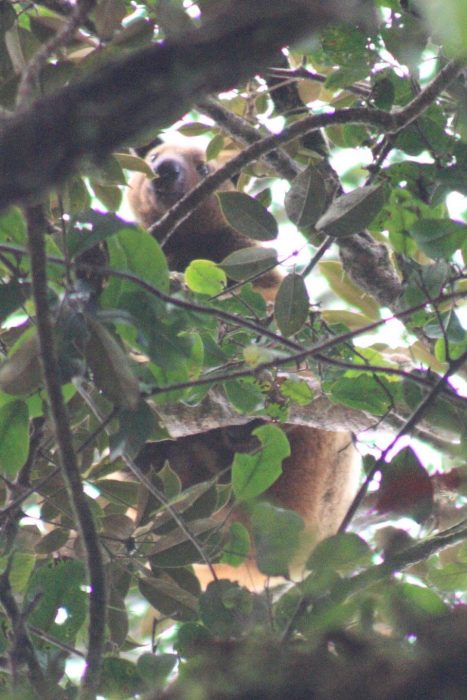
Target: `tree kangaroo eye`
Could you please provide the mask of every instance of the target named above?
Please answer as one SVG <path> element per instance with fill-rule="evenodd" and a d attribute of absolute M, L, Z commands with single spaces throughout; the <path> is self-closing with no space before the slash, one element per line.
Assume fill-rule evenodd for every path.
<path fill-rule="evenodd" d="M 203 177 L 205 177 L 210 174 L 210 169 L 207 163 L 203 162 L 201 162 L 196 165 L 196 169 L 199 174 Z"/>

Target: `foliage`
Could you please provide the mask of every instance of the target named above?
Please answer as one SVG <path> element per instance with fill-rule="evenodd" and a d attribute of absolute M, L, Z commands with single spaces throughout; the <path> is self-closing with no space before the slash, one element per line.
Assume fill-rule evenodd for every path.
<path fill-rule="evenodd" d="M 208 158 L 240 159 L 225 177 L 236 176 L 237 191 L 220 194 L 222 211 L 231 225 L 265 246 L 235 252 L 221 263 L 193 261 L 184 276 L 170 274 L 160 240 L 129 221 L 124 199 L 130 173 L 148 169 L 120 137 L 119 151 L 82 160 L 71 176 L 56 175 L 56 186 L 38 201 L 11 194 L 18 204 L 0 214 L 0 310 L 3 363 L 0 367 L 0 467 L 1 471 L 0 648 L 13 673 L 0 672 L 2 698 L 77 697 L 77 682 L 64 664 L 84 652 L 95 674 L 79 697 L 131 698 L 155 691 L 179 697 L 257 697 L 283 697 L 293 669 L 306 665 L 325 676 L 319 697 L 335 697 L 341 676 L 348 676 L 353 649 L 365 647 L 356 697 L 413 697 L 391 681 L 385 696 L 370 681 L 381 648 L 393 676 L 406 654 L 420 673 L 436 652 L 426 640 L 456 605 L 466 602 L 465 403 L 459 391 L 467 347 L 460 303 L 465 293 L 466 225 L 447 208 L 466 194 L 467 124 L 465 73 L 451 68 L 465 41 L 460 22 L 431 35 L 420 3 L 374 0 L 376 22 L 370 31 L 357 23 L 332 21 L 287 54 L 267 56 L 270 68 L 211 101 L 201 102 L 183 117 L 155 105 L 154 126 L 162 121 L 187 138 L 203 137 Z M 0 103 L 5 131 L 38 95 L 53 99 L 117 58 L 125 60 L 160 39 L 181 39 L 228 3 L 198 2 L 199 15 L 179 0 L 135 3 L 122 0 L 92 2 L 0 2 Z M 298 515 L 261 501 L 261 496 L 278 477 L 289 448 L 285 433 L 271 420 L 359 431 L 367 476 L 340 533 L 319 544 L 305 563 L 302 579 L 267 596 L 251 593 L 230 580 L 212 581 L 203 593 L 192 567 L 210 561 L 238 565 L 247 558 L 252 536 L 261 572 L 285 581 L 304 526 Z M 230 474 L 184 488 L 175 464 L 165 463 L 157 474 L 140 473 L 137 459 L 145 445 L 206 430 L 207 408 L 210 429 L 266 419 L 255 431 L 259 446 L 252 454 L 236 453 Z M 279 230 L 301 249 L 288 256 L 274 312 L 253 289 L 254 278 L 283 260 L 272 247 Z M 219 519 L 236 498 L 246 502 L 251 515 L 251 534 L 239 521 L 221 530 Z M 43 296 L 35 246 L 45 236 L 47 289 Z M 93 538 L 106 577 L 104 605 L 98 605 L 100 562 L 89 554 Z M 42 152 L 30 152 L 26 166 L 40 172 Z M 307 674 L 298 674 L 295 686 L 317 692 Z M 297 367 L 310 370 L 321 386 L 300 376 Z M 43 346 L 48 320 L 55 347 Z M 264 147 L 273 125 L 279 132 L 274 145 Z M 450 0 L 448 12 L 462 14 L 462 3 Z M 169 687 L 177 664 L 181 672 L 179 686 Z M 64 405 L 54 395 L 53 380 L 61 385 Z M 342 409 L 332 425 L 325 422 L 336 406 Z M 236 282 L 231 294 L 224 293 L 227 279 Z M 407 669 L 401 682 L 415 682 Z"/>

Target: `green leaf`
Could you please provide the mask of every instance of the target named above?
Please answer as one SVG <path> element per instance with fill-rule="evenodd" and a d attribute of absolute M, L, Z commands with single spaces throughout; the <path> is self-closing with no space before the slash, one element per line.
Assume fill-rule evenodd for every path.
<path fill-rule="evenodd" d="M 224 382 L 224 389 L 227 397 L 234 407 L 238 412 L 246 415 L 255 413 L 263 408 L 265 397 L 259 385 L 255 379 L 251 378 L 240 379 Z"/>
<path fill-rule="evenodd" d="M 358 233 L 367 228 L 384 205 L 385 197 L 385 185 L 377 184 L 364 187 L 360 187 L 335 199 L 329 208 L 316 224 L 316 229 L 334 237 L 343 237 Z"/>
<path fill-rule="evenodd" d="M 219 155 L 223 149 L 225 141 L 223 135 L 220 133 L 214 136 L 210 141 L 207 146 L 206 151 L 206 158 L 208 161 L 216 159 Z"/>
<path fill-rule="evenodd" d="M 240 635 L 244 630 L 251 608 L 251 594 L 236 583 L 226 580 L 219 580 L 209 584 L 200 599 L 200 616 L 202 621 L 211 632 L 218 637 L 230 638 Z M 231 603 L 236 600 L 236 606 Z"/>
<path fill-rule="evenodd" d="M 123 169 L 136 172 L 141 172 L 151 179 L 154 177 L 154 173 L 144 159 L 132 154 L 122 153 L 117 153 L 113 155 Z"/>
<path fill-rule="evenodd" d="M 152 576 L 148 576 L 143 578 L 138 579 L 138 587 L 141 594 L 155 609 L 162 613 L 175 619 L 184 620 L 191 620 L 196 618 L 198 603 L 196 597 L 176 584 L 172 578 L 167 578 Z"/>
<path fill-rule="evenodd" d="M 213 261 L 209 260 L 198 259 L 191 262 L 186 269 L 184 275 L 186 283 L 190 290 L 196 293 L 212 296 L 220 294 L 225 288 L 227 281 L 225 272 L 216 265 Z"/>
<path fill-rule="evenodd" d="M 342 574 L 352 573 L 356 569 L 360 567 L 371 563 L 371 550 L 365 541 L 357 535 L 353 533 L 343 533 L 329 537 L 318 544 L 308 560 L 306 568 L 315 571 L 321 571 L 327 568 Z"/>
<path fill-rule="evenodd" d="M 245 500 L 257 497 L 272 485 L 278 479 L 282 472 L 282 461 L 290 455 L 290 445 L 285 433 L 275 425 L 263 425 L 253 430 L 252 434 L 260 440 L 261 447 L 253 454 L 236 453 L 232 466 L 232 484 L 235 495 L 239 499 Z"/>
<path fill-rule="evenodd" d="M 463 344 L 466 340 L 466 331 L 461 322 L 458 315 L 455 311 L 451 310 L 447 313 L 443 313 L 438 317 L 434 317 L 432 321 L 428 323 L 424 326 L 424 333 L 431 338 L 447 338 L 452 344 Z"/>
<path fill-rule="evenodd" d="M 430 583 L 441 591 L 456 593 L 467 590 L 467 574 L 465 562 L 449 562 L 441 568 L 434 568 L 429 571 L 429 579 Z"/>
<path fill-rule="evenodd" d="M 277 507 L 267 502 L 262 502 L 255 505 L 251 515 L 251 519 L 255 553 L 259 570 L 269 576 L 279 576 L 288 574 L 288 566 L 298 549 L 300 541 L 300 534 L 304 526 L 302 518 L 296 512 Z"/>
<path fill-rule="evenodd" d="M 177 664 L 177 655 L 173 654 L 163 653 L 158 654 L 144 653 L 137 659 L 137 669 L 139 673 L 144 680 L 148 688 L 153 692 L 158 688 L 162 688 L 164 683 Z"/>
<path fill-rule="evenodd" d="M 113 265 L 114 248 L 118 248 L 117 261 L 124 259 L 124 271 L 129 271 L 160 290 L 167 292 L 169 288 L 169 275 L 167 262 L 158 242 L 149 234 L 140 228 L 127 226 L 126 228 L 121 228 L 115 236 L 109 240 L 108 244 L 111 263 Z M 128 281 L 123 281 L 120 288 L 121 296 L 128 291 L 135 292 L 135 284 Z M 122 269 L 117 263 L 117 269 Z M 141 287 L 137 286 L 140 291 Z"/>
<path fill-rule="evenodd" d="M 433 259 L 448 258 L 461 246 L 467 235 L 467 225 L 465 224 L 448 219 L 420 219 L 410 228 L 410 233 L 424 253 Z"/>
<path fill-rule="evenodd" d="M 383 77 L 383 78 L 376 80 L 372 88 L 371 95 L 371 99 L 377 108 L 385 110 L 390 110 L 394 102 L 395 96 L 395 89 L 392 81 L 387 77 Z"/>
<path fill-rule="evenodd" d="M 418 66 L 422 53 L 426 46 L 428 38 L 428 34 L 424 23 L 420 21 L 420 18 L 411 16 L 408 12 L 397 14 L 393 14 L 392 19 L 391 26 L 382 29 L 381 34 L 387 49 L 400 63 L 408 65 L 411 69 L 416 70 Z"/>
<path fill-rule="evenodd" d="M 119 208 L 122 202 L 122 194 L 121 189 L 117 186 L 105 186 L 90 180 L 90 185 L 95 195 L 109 212 L 116 212 Z"/>
<path fill-rule="evenodd" d="M 10 282 L 3 284 L 0 283 L 0 322 L 4 321 L 10 314 L 23 304 L 30 293 L 30 286 L 27 284 L 21 284 L 16 280 L 12 279 Z"/>
<path fill-rule="evenodd" d="M 138 484 L 131 481 L 123 481 L 116 479 L 104 478 L 93 481 L 93 486 L 98 489 L 102 496 L 107 500 L 116 505 L 119 505 L 127 508 L 134 507 L 137 502 L 138 490 Z"/>
<path fill-rule="evenodd" d="M 126 179 L 121 166 L 118 160 L 113 156 L 111 156 L 97 166 L 91 169 L 89 176 L 93 183 L 103 186 L 120 185 L 126 185 Z"/>
<path fill-rule="evenodd" d="M 28 605 L 33 599 L 38 601 L 30 614 L 29 622 L 40 629 L 63 642 L 73 645 L 77 635 L 86 618 L 86 604 L 87 594 L 82 590 L 85 582 L 85 572 L 83 564 L 76 559 L 60 560 L 41 567 L 32 574 L 27 591 L 27 601 Z M 67 615 L 65 620 L 60 624 L 55 622 L 57 613 L 60 608 L 64 609 Z"/>
<path fill-rule="evenodd" d="M 304 171 L 295 177 L 291 184 L 290 190 L 287 193 L 284 201 L 286 212 L 290 220 L 299 228 L 307 228 L 313 226 L 322 214 L 325 206 L 327 196 L 324 176 L 318 167 L 308 166 Z"/>
<path fill-rule="evenodd" d="M 36 553 L 41 554 L 49 554 L 58 550 L 67 543 L 70 537 L 70 530 L 59 527 L 55 527 L 52 531 L 48 533 L 36 544 L 35 549 Z"/>
<path fill-rule="evenodd" d="M 190 541 L 180 541 L 187 536 L 183 533 L 177 532 L 166 535 L 163 541 L 157 544 L 161 550 L 153 553 L 150 557 L 151 564 L 155 569 L 185 566 L 195 563 L 203 562 L 203 559 L 197 547 Z M 199 542 L 204 542 L 203 548 L 207 556 L 213 557 L 218 554 L 221 549 L 220 545 L 221 537 L 218 523 L 212 519 L 205 522 L 204 531 L 209 527 L 208 533 L 196 536 Z M 198 521 L 192 521 L 190 524 L 190 529 L 195 528 Z M 200 524 L 204 525 L 204 521 Z"/>
<path fill-rule="evenodd" d="M 314 393 L 306 381 L 288 378 L 280 384 L 280 392 L 284 397 L 289 398 L 301 406 L 308 405 L 313 400 Z"/>
<path fill-rule="evenodd" d="M 448 431 L 452 434 L 456 432 L 460 434 L 465 426 L 465 417 L 461 408 L 455 406 L 441 395 L 431 402 L 425 414 L 426 419 L 433 425 L 444 430 Z M 402 391 L 403 397 L 410 409 L 413 410 L 424 400 L 427 392 L 410 380 L 404 380 L 402 386 Z"/>
<path fill-rule="evenodd" d="M 102 670 L 100 679 L 99 694 L 113 700 L 126 700 L 138 693 L 144 692 L 145 688 L 143 680 L 137 669 L 136 665 L 127 659 L 107 656 L 103 660 Z"/>
<path fill-rule="evenodd" d="M 22 594 L 25 590 L 36 563 L 36 557 L 32 554 L 26 552 L 16 551 L 13 556 L 9 576 L 9 583 L 15 595 Z"/>
<path fill-rule="evenodd" d="M 309 298 L 305 283 L 302 276 L 295 273 L 291 273 L 284 278 L 279 288 L 275 301 L 274 310 L 274 314 L 277 325 L 282 334 L 286 337 L 290 336 L 298 332 L 303 326 L 308 318 L 309 310 Z"/>
<path fill-rule="evenodd" d="M 6 242 L 17 244 L 22 244 L 26 243 L 27 237 L 26 226 L 24 218 L 20 210 L 15 207 L 10 207 L 0 218 L 0 240 Z"/>
<path fill-rule="evenodd" d="M 75 257 L 88 250 L 98 243 L 105 240 L 123 230 L 128 229 L 138 231 L 137 227 L 133 224 L 127 222 L 114 214 L 105 214 L 91 209 L 72 218 L 68 227 L 67 240 L 67 246 L 70 257 Z"/>
<path fill-rule="evenodd" d="M 221 563 L 230 565 L 235 567 L 241 565 L 245 560 L 248 555 L 251 545 L 249 533 L 245 526 L 238 522 L 233 522 L 230 527 L 228 539 L 224 547 L 224 551 L 221 559 Z"/>
<path fill-rule="evenodd" d="M 66 181 L 62 186 L 60 194 L 61 194 L 64 210 L 71 214 L 77 214 L 91 206 L 91 199 L 90 194 L 86 185 L 81 177 L 75 176 Z"/>
<path fill-rule="evenodd" d="M 220 263 L 220 267 L 225 271 L 229 278 L 235 281 L 241 281 L 259 275 L 267 270 L 271 269 L 278 263 L 277 258 L 277 252 L 272 249 L 256 247 L 248 247 L 234 252 L 229 255 Z"/>
<path fill-rule="evenodd" d="M 436 31 L 436 35 L 441 37 L 449 56 L 466 56 L 467 36 L 467 6 L 464 0 L 429 0 L 423 4 L 423 9 L 427 16 L 432 28 Z"/>
<path fill-rule="evenodd" d="M 389 392 L 391 388 L 387 381 L 383 377 L 379 377 L 378 383 L 372 376 L 366 375 L 362 376 L 357 379 L 349 377 L 343 377 L 331 385 L 330 393 L 330 399 L 334 402 L 343 404 L 358 409 L 367 411 L 377 416 L 382 415 L 390 408 L 390 396 Z M 388 387 L 386 392 L 383 387 Z"/>
<path fill-rule="evenodd" d="M 176 640 L 174 644 L 174 648 L 180 656 L 185 658 L 197 655 L 202 645 L 206 645 L 212 641 L 212 638 L 206 627 L 198 623 L 188 622 L 179 627 Z"/>
<path fill-rule="evenodd" d="M 415 619 L 425 618 L 429 620 L 435 616 L 448 612 L 448 607 L 436 593 L 428 588 L 409 583 L 399 583 L 391 592 L 392 601 L 403 614 L 405 610 L 410 611 L 410 615 L 407 620 L 410 630 L 411 624 Z"/>
<path fill-rule="evenodd" d="M 119 429 L 117 433 L 112 434 L 109 440 L 109 444 L 111 451 L 111 459 L 113 460 L 120 456 L 125 455 L 131 458 L 136 457 L 142 447 L 151 435 L 155 427 L 155 416 L 145 401 L 140 400 L 136 410 L 121 410 L 119 414 Z"/>
<path fill-rule="evenodd" d="M 27 405 L 22 401 L 10 401 L 0 408 L 0 467 L 3 473 L 9 478 L 13 478 L 26 461 L 29 451 L 29 415 Z"/>
<path fill-rule="evenodd" d="M 217 194 L 223 214 L 229 224 L 238 231 L 249 238 L 261 241 L 269 241 L 275 239 L 278 233 L 278 227 L 277 222 L 271 213 L 267 210 L 254 198 L 240 192 L 219 192 Z"/>

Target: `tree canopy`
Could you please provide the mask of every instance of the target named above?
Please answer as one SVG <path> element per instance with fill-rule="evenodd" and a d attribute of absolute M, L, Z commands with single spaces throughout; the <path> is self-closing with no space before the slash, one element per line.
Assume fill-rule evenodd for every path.
<path fill-rule="evenodd" d="M 466 679 L 466 572 L 465 359 L 467 145 L 467 11 L 463 0 L 402 1 L 226 0 L 90 0 L 0 1 L 0 410 L 0 697 L 11 698 L 326 698 L 463 697 Z M 361 487 L 337 534 L 317 544 L 299 581 L 283 577 L 304 525 L 296 514 L 255 500 L 280 473 L 286 439 L 280 423 L 352 431 L 364 464 Z M 125 195 L 132 172 L 149 173 L 139 148 L 168 135 L 202 142 L 207 159 L 223 163 L 146 231 L 131 221 Z M 249 423 L 256 418 L 268 425 L 254 460 L 242 460 L 242 470 L 184 489 L 170 461 L 155 475 L 139 468 L 138 457 L 145 445 Z M 228 224 L 263 245 L 234 253 L 219 264 L 195 259 L 182 274 L 169 272 L 163 245 L 203 200 L 232 178 L 236 190 L 217 195 Z M 192 565 L 219 562 L 240 565 L 250 549 L 250 532 L 239 522 L 222 534 L 216 514 L 236 497 L 249 502 L 260 570 L 284 583 L 264 593 L 252 593 L 227 579 L 215 579 L 202 591 Z M 283 276 L 273 310 L 253 288 L 255 278 L 280 264 Z M 239 484 L 254 478 L 254 492 L 245 496 Z M 143 498 L 150 517 L 139 521 Z"/>

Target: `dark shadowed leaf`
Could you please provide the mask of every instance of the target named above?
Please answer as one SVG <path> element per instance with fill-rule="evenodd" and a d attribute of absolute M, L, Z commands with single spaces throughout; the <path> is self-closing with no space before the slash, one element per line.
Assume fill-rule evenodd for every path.
<path fill-rule="evenodd" d="M 132 411 L 126 410 L 122 410 L 119 415 L 119 430 L 111 436 L 110 440 L 111 454 L 111 458 L 114 459 L 124 454 L 132 458 L 136 456 L 155 428 L 155 418 L 154 414 L 148 406 L 146 402 L 140 401 L 136 410 Z"/>
<path fill-rule="evenodd" d="M 260 274 L 265 271 L 274 267 L 277 263 L 277 254 L 275 250 L 266 248 L 251 247 L 236 251 L 225 258 L 220 265 L 230 279 L 237 281 L 241 281 Z"/>
<path fill-rule="evenodd" d="M 433 498 L 434 492 L 430 477 L 412 449 L 406 447 L 394 457 L 390 464 L 385 465 L 382 471 L 382 478 L 378 493 L 377 510 L 382 513 L 392 512 L 414 518 L 418 522 L 423 522 L 431 515 L 433 508 Z"/>
<path fill-rule="evenodd" d="M 113 656 L 104 657 L 99 689 L 99 694 L 114 700 L 125 700 L 130 697 L 134 697 L 136 693 L 144 692 L 145 688 L 144 682 L 134 663 L 126 659 Z"/>
<path fill-rule="evenodd" d="M 20 306 L 30 294 L 30 288 L 28 284 L 21 284 L 14 280 L 10 281 L 12 282 L 0 285 L 0 321 L 2 321 Z"/>
<path fill-rule="evenodd" d="M 435 259 L 444 258 L 449 258 L 462 244 L 465 240 L 467 235 L 467 225 L 463 223 L 454 221 L 449 219 L 421 219 L 414 224 L 410 230 L 411 234 L 423 252 L 430 257 Z"/>
<path fill-rule="evenodd" d="M 83 589 L 85 581 L 85 573 L 84 566 L 80 561 L 70 559 L 48 564 L 37 569 L 32 575 L 28 586 L 27 601 L 38 600 L 29 618 L 29 622 L 63 642 L 73 645 L 78 632 L 85 621 L 86 615 L 86 601 L 87 595 Z M 66 618 L 60 625 L 55 621 L 59 609 L 64 609 L 67 614 Z"/>
<path fill-rule="evenodd" d="M 69 254 L 72 257 L 79 255 L 90 248 L 125 228 L 136 229 L 135 225 L 127 222 L 113 214 L 106 214 L 93 210 L 88 210 L 72 218 L 70 222 L 67 237 L 67 243 Z"/>
<path fill-rule="evenodd" d="M 244 630 L 252 607 L 252 595 L 236 583 L 226 580 L 219 580 L 209 584 L 205 592 L 200 599 L 200 612 L 201 620 L 211 632 L 217 636 L 224 637 L 236 636 Z"/>
<path fill-rule="evenodd" d="M 9 478 L 14 477 L 25 462 L 27 458 L 29 449 L 29 426 L 28 428 L 29 415 L 27 405 L 22 401 L 10 401 L 0 408 L 0 467 L 3 474 Z"/>
<path fill-rule="evenodd" d="M 186 590 L 178 586 L 172 578 L 153 577 L 149 576 L 144 578 L 140 578 L 138 582 L 138 587 L 140 592 L 147 601 L 158 611 L 175 619 L 184 620 L 195 619 L 198 606 L 198 602 L 196 598 Z"/>
<path fill-rule="evenodd" d="M 263 241 L 267 241 L 275 239 L 278 233 L 278 226 L 274 217 L 254 198 L 240 192 L 220 192 L 218 195 L 223 214 L 229 224 L 238 231 L 246 236 L 255 240 Z"/>
<path fill-rule="evenodd" d="M 302 276 L 295 273 L 291 273 L 285 277 L 280 286 L 276 298 L 274 308 L 274 314 L 276 322 L 282 334 L 287 337 L 296 333 L 300 330 L 308 318 L 309 306 L 309 299 L 307 290 Z"/>
<path fill-rule="evenodd" d="M 66 544 L 70 536 L 69 530 L 58 527 L 55 528 L 40 540 L 35 547 L 35 551 L 39 554 L 47 554 L 56 551 Z"/>
<path fill-rule="evenodd" d="M 353 533 L 342 533 L 328 538 L 319 543 L 308 560 L 307 564 L 307 568 L 313 570 L 320 570 L 327 568 L 345 574 L 353 572 L 357 567 L 370 564 L 371 562 L 371 550 L 365 541 L 357 535 Z"/>
<path fill-rule="evenodd" d="M 148 688 L 153 691 L 161 687 L 166 680 L 168 675 L 172 672 L 177 662 L 177 655 L 164 653 L 157 654 L 145 653 L 138 658 L 137 665 L 138 671 L 144 680 Z"/>
<path fill-rule="evenodd" d="M 313 226 L 322 214 L 326 203 L 326 192 L 325 181 L 322 173 L 317 167 L 309 166 L 293 180 L 290 189 L 286 194 L 284 203 L 287 214 L 290 220 L 298 227 L 305 228 Z"/>
<path fill-rule="evenodd" d="M 384 205 L 385 198 L 384 185 L 378 184 L 358 188 L 335 199 L 329 208 L 316 224 L 316 229 L 334 237 L 341 237 L 355 234 L 365 229 L 372 221 Z"/>
<path fill-rule="evenodd" d="M 261 572 L 267 575 L 286 575 L 288 571 L 288 566 L 299 546 L 299 537 L 304 525 L 302 518 L 295 512 L 278 507 L 266 502 L 261 502 L 254 506 L 251 517 L 255 550 L 258 566 Z"/>

